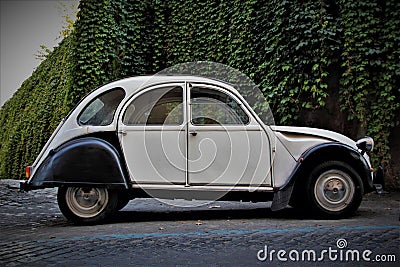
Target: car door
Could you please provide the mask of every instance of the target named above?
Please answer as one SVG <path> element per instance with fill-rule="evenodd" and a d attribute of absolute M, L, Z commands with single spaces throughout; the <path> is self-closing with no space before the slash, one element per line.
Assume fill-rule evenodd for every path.
<path fill-rule="evenodd" d="M 267 134 L 241 101 L 230 92 L 220 87 L 194 83 L 189 85 L 188 96 L 188 116 L 190 120 L 188 124 L 188 185 L 229 186 L 271 186 L 271 152 Z"/>
<path fill-rule="evenodd" d="M 131 180 L 135 183 L 142 184 L 175 185 L 186 183 L 187 159 L 186 155 L 187 147 L 187 132 L 185 127 L 186 115 L 185 107 L 186 101 L 184 96 L 186 91 L 184 83 L 173 83 L 169 84 L 154 86 L 146 89 L 134 96 L 123 108 L 120 116 L 118 128 L 120 141 Z"/>

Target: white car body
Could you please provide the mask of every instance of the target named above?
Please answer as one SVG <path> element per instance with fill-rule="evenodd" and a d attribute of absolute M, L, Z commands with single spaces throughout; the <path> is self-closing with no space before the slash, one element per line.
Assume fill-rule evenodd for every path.
<path fill-rule="evenodd" d="M 346 165 L 352 166 L 362 180 L 363 193 L 371 191 L 373 175 L 368 155 L 359 149 L 355 141 L 335 132 L 313 128 L 265 125 L 237 90 L 232 86 L 223 82 L 195 76 L 145 76 L 123 79 L 103 86 L 93 91 L 81 101 L 59 125 L 33 164 L 29 168 L 29 180 L 20 186 L 26 190 L 57 186 L 62 187 L 103 187 L 129 191 L 142 190 L 148 195 L 161 198 L 218 199 L 233 191 L 242 199 L 242 193 L 271 193 L 265 200 L 274 198 L 273 209 L 282 209 L 288 204 L 297 175 L 302 169 L 303 161 L 307 163 L 307 170 L 311 170 L 312 163 L 306 160 L 316 151 L 334 151 L 347 156 L 326 157 L 327 161 L 351 160 Z M 164 91 L 173 95 L 175 100 L 182 98 L 181 105 L 174 106 L 179 116 L 184 115 L 178 124 L 162 124 L 150 125 L 130 124 L 128 116 L 134 117 L 140 106 L 135 100 L 139 103 L 140 97 Z M 213 107 L 213 103 L 202 100 L 201 94 L 205 90 L 211 94 L 215 93 L 233 102 L 241 116 L 247 119 L 244 124 L 195 124 L 193 114 L 198 106 L 199 114 L 206 105 Z M 115 88 L 122 88 L 124 95 L 115 109 L 109 125 L 82 125 L 82 115 L 94 101 Z M 96 169 L 102 169 L 95 158 L 81 158 L 74 162 L 70 155 L 79 156 L 81 152 L 89 153 L 88 146 L 92 149 L 100 149 L 101 154 L 115 161 L 110 168 L 102 172 Z M 79 180 L 80 170 L 90 177 L 91 163 L 93 173 L 99 171 L 98 176 L 107 173 L 111 168 L 118 169 L 109 176 L 121 176 L 108 184 L 105 179 L 97 181 L 95 176 Z M 159 107 L 167 109 L 169 103 L 161 103 Z M 79 147 L 75 152 L 71 152 L 75 147 Z M 201 97 L 195 98 L 195 92 Z M 344 179 L 342 186 L 347 185 Z M 199 120 L 205 120 L 202 116 Z"/>

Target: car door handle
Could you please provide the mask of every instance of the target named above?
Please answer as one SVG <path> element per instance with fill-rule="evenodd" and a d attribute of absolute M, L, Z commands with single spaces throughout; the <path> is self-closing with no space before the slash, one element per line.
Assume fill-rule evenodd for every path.
<path fill-rule="evenodd" d="M 190 131 L 189 134 L 191 134 L 193 136 L 197 136 L 197 132 L 195 131 Z"/>
<path fill-rule="evenodd" d="M 120 134 L 124 136 L 127 135 L 127 132 L 123 130 L 118 131 L 118 134 Z"/>

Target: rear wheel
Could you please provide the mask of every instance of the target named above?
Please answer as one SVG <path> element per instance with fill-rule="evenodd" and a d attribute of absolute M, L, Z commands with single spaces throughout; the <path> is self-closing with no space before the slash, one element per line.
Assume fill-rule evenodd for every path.
<path fill-rule="evenodd" d="M 69 220 L 77 224 L 91 224 L 103 222 L 105 220 L 117 209 L 118 199 L 116 192 L 105 188 L 72 187 L 59 187 L 57 197 L 59 207 L 64 216 Z"/>

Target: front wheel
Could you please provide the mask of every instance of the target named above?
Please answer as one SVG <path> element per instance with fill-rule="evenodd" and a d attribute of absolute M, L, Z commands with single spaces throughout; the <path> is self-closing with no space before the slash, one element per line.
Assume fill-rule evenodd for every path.
<path fill-rule="evenodd" d="M 103 222 L 105 220 L 115 211 L 118 203 L 118 198 L 116 192 L 105 188 L 68 187 L 59 187 L 57 197 L 59 208 L 65 217 L 76 224 L 91 224 Z"/>
<path fill-rule="evenodd" d="M 350 215 L 356 211 L 361 203 L 363 192 L 363 187 L 362 182 L 358 174 L 348 164 L 337 161 L 330 161 L 318 165 L 311 173 L 310 178 L 307 182 L 307 199 L 307 203 L 314 213 L 320 216 L 331 218 L 335 218 L 344 217 Z"/>

